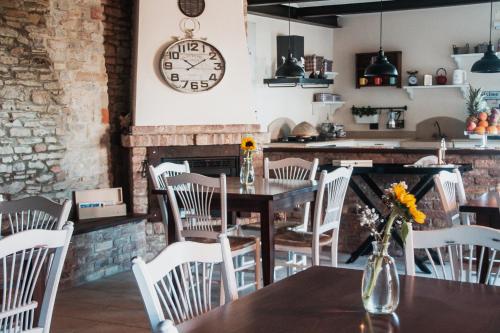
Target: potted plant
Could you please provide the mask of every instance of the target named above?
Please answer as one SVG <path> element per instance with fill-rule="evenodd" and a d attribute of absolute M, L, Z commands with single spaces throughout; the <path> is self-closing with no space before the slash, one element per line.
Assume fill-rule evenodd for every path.
<path fill-rule="evenodd" d="M 378 123 L 379 121 L 379 114 L 377 110 L 376 109 L 369 106 L 367 107 L 357 107 L 353 106 L 351 110 L 354 117 L 356 123 L 359 124 L 371 124 Z"/>

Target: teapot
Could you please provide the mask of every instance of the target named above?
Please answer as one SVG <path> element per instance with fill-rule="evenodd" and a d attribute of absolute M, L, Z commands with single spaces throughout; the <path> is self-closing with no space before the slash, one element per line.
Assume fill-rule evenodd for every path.
<path fill-rule="evenodd" d="M 436 83 L 439 85 L 446 85 L 447 81 L 447 74 L 446 69 L 442 68 L 439 68 L 436 72 Z"/>

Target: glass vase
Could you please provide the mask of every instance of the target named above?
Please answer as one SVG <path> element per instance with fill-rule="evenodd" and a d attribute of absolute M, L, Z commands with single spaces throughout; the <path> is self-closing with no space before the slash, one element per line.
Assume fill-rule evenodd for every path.
<path fill-rule="evenodd" d="M 255 173 L 253 163 L 253 159 L 250 157 L 245 157 L 243 161 L 243 164 L 241 168 L 240 175 L 240 180 L 241 184 L 246 186 L 251 185 L 253 185 L 255 178 Z"/>
<path fill-rule="evenodd" d="M 367 312 L 374 314 L 390 314 L 395 311 L 399 303 L 399 279 L 394 259 L 388 253 L 388 243 L 373 242 L 373 253 L 369 258 L 364 271 L 362 283 L 362 298 L 364 307 Z"/>

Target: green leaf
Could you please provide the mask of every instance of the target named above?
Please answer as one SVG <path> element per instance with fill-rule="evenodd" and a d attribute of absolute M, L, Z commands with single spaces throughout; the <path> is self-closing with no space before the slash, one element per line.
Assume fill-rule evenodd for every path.
<path fill-rule="evenodd" d="M 403 221 L 401 228 L 401 236 L 403 243 L 406 243 L 406 238 L 409 232 L 409 227 L 408 223 L 404 222 Z"/>

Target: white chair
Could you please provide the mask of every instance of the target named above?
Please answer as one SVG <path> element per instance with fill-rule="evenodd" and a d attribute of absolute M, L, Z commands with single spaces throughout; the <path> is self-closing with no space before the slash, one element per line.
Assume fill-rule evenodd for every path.
<path fill-rule="evenodd" d="M 438 164 L 438 157 L 434 155 L 429 155 L 431 156 L 426 156 L 416 161 L 413 165 L 416 166 L 425 167 Z"/>
<path fill-rule="evenodd" d="M 190 173 L 190 167 L 188 162 L 185 160 L 183 164 L 178 164 L 167 162 L 162 163 L 155 167 L 151 165 L 149 167 L 149 172 L 153 186 L 155 190 L 162 190 L 166 189 L 164 182 L 164 177 L 172 177 L 184 173 Z M 161 210 L 162 220 L 164 225 L 166 231 L 168 222 L 167 204 L 163 195 L 157 195 L 157 200 Z"/>
<path fill-rule="evenodd" d="M 312 162 L 297 158 L 287 158 L 276 161 L 270 161 L 269 158 L 264 158 L 264 178 L 267 179 L 296 180 L 315 180 L 319 161 L 316 157 Z M 302 213 L 302 223 L 297 223 L 284 221 L 284 223 L 275 223 L 276 229 L 284 229 L 292 227 L 299 228 L 304 231 L 307 231 L 309 220 L 310 203 L 306 203 L 303 208 Z"/>
<path fill-rule="evenodd" d="M 0 260 L 2 264 L 2 307 L 0 311 L 0 331 L 7 333 L 19 333 L 23 332 L 36 333 L 49 333 L 50 329 L 54 304 L 59 282 L 68 248 L 73 231 L 73 223 L 68 223 L 60 230 L 31 230 L 19 232 L 0 240 Z M 35 299 L 34 294 L 35 290 L 40 290 L 40 284 L 45 282 L 45 288 L 43 299 Z M 40 313 L 37 322 L 35 322 L 35 313 L 39 306 L 41 301 Z M 47 270 L 49 259 L 52 255 L 52 261 L 50 266 Z M 43 276 L 46 271 L 47 275 Z"/>
<path fill-rule="evenodd" d="M 312 257 L 312 264 L 315 266 L 320 264 L 320 253 L 322 246 L 331 245 L 331 266 L 336 267 L 338 263 L 337 255 L 339 228 L 344 200 L 353 169 L 349 168 L 339 168 L 330 173 L 323 171 L 320 177 L 316 199 L 315 208 L 315 214 L 313 218 L 313 231 L 309 232 L 290 230 L 280 233 L 275 236 L 275 247 L 276 251 L 284 251 L 298 253 L 308 255 Z"/>
<path fill-rule="evenodd" d="M 2 221 L 8 223 L 11 234 L 23 231 L 35 229 L 60 230 L 67 221 L 71 210 L 71 200 L 65 200 L 63 204 L 59 204 L 44 197 L 38 196 L 16 200 L 0 202 L 0 232 L 3 232 Z"/>
<path fill-rule="evenodd" d="M 463 214 L 459 212 L 459 205 L 465 204 L 467 200 L 461 175 L 459 170 L 455 169 L 453 172 L 443 171 L 434 176 L 434 182 L 441 201 L 442 208 L 452 224 L 456 225 L 461 224 L 466 225 L 470 225 L 469 214 Z"/>
<path fill-rule="evenodd" d="M 423 249 L 432 267 L 433 276 L 437 278 L 449 280 L 469 282 L 479 282 L 479 278 L 480 274 L 476 274 L 477 264 L 481 273 L 483 267 L 483 263 L 486 258 L 485 253 L 485 249 L 492 249 L 486 265 L 487 271 L 482 273 L 486 274 L 486 283 L 494 285 L 499 281 L 499 265 L 496 265 L 497 252 L 500 251 L 500 230 L 486 227 L 472 225 L 474 226 L 458 226 L 444 229 L 425 231 L 415 231 L 409 226 L 410 231 L 406 239 L 405 254 L 407 275 L 415 276 L 414 249 Z M 439 268 L 436 265 L 435 260 L 430 253 L 430 248 L 436 251 Z M 479 258 L 477 262 L 473 257 Z"/>
<path fill-rule="evenodd" d="M 160 332 L 159 328 L 172 326 L 164 323 L 167 318 L 178 324 L 196 317 L 211 310 L 214 296 L 218 294 L 223 295 L 213 288 L 216 284 L 224 287 L 224 297 L 218 300 L 220 304 L 238 299 L 234 272 L 229 243 L 226 235 L 220 235 L 217 243 L 205 244 L 187 241 L 174 243 L 166 248 L 154 259 L 147 264 L 140 258 L 133 259 L 133 270 L 141 293 L 153 333 Z M 220 263 L 220 283 L 215 279 L 214 274 Z"/>
<path fill-rule="evenodd" d="M 222 173 L 219 178 L 213 178 L 191 173 L 189 174 L 181 174 L 174 177 L 165 177 L 164 181 L 167 188 L 168 197 L 176 225 L 177 233 L 176 237 L 177 241 L 191 240 L 199 242 L 213 242 L 222 234 L 227 234 L 227 213 L 226 176 Z M 256 288 L 260 289 L 260 238 L 251 236 L 247 237 L 230 235 L 229 240 L 232 256 L 237 257 L 253 253 L 255 261 L 240 265 L 236 268 L 236 272 L 244 272 L 255 265 L 255 283 L 248 285 L 241 284 L 239 290 L 255 284 Z M 212 217 L 212 199 L 215 193 L 220 203 L 220 218 Z M 178 200 L 181 204 L 182 212 L 179 207 Z"/>

